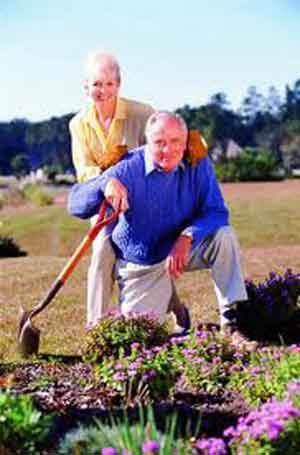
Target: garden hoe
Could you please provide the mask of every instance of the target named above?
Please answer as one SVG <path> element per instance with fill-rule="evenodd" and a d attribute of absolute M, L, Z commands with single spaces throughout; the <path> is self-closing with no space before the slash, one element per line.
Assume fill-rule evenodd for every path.
<path fill-rule="evenodd" d="M 38 353 L 40 334 L 40 330 L 32 324 L 32 318 L 38 315 L 53 299 L 72 273 L 82 257 L 88 250 L 99 232 L 102 228 L 118 218 L 119 213 L 115 212 L 105 217 L 107 207 L 107 203 L 105 200 L 101 205 L 96 225 L 92 226 L 61 272 L 52 285 L 45 297 L 30 311 L 25 311 L 21 308 L 21 319 L 19 325 L 17 341 L 18 343 L 18 350 L 24 358 Z"/>

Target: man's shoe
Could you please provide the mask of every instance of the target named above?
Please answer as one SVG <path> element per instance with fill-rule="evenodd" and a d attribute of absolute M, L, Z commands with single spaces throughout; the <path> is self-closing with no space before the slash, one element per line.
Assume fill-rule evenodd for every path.
<path fill-rule="evenodd" d="M 173 314 L 175 318 L 176 321 L 173 332 L 171 336 L 172 337 L 179 337 L 187 335 L 188 332 L 191 327 L 191 321 L 190 314 L 188 309 L 185 305 L 181 304 L 180 305 L 180 311 L 175 312 L 173 309 Z M 179 307 L 177 305 L 177 311 Z"/>
<path fill-rule="evenodd" d="M 181 305 L 172 310 L 176 319 L 176 324 L 183 329 L 184 332 L 187 332 L 191 327 L 191 320 L 190 313 L 187 307 L 183 304 L 181 304 Z"/>

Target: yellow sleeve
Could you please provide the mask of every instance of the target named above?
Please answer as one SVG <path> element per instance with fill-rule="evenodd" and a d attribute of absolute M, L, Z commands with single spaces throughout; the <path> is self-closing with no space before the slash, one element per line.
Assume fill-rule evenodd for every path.
<path fill-rule="evenodd" d="M 83 182 L 94 177 L 95 177 L 101 173 L 101 169 L 95 162 L 86 143 L 84 135 L 81 126 L 71 121 L 69 125 L 71 136 L 71 141 L 72 155 L 73 163 L 75 167 L 78 181 Z"/>

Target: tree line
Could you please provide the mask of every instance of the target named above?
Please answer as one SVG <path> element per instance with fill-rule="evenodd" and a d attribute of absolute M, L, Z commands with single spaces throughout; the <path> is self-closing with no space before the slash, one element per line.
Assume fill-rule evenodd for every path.
<path fill-rule="evenodd" d="M 231 109 L 227 96 L 224 92 L 217 93 L 211 97 L 208 103 L 197 107 L 186 105 L 175 110 L 186 120 L 188 127 L 200 130 L 206 139 L 211 151 L 217 146 L 219 151 L 217 159 L 219 163 L 225 163 L 231 158 L 226 155 L 226 148 L 229 140 L 233 141 L 243 149 L 254 151 L 258 149 L 267 151 L 277 163 L 282 163 L 287 170 L 296 167 L 300 167 L 300 78 L 293 85 L 286 85 L 284 94 L 281 96 L 275 87 L 270 87 L 267 96 L 260 94 L 255 86 L 250 86 L 238 110 Z M 70 120 L 74 114 L 70 114 L 38 122 L 31 122 L 25 119 L 16 119 L 6 123 L 0 123 L 0 175 L 23 175 L 38 168 L 42 168 L 47 172 L 74 172 L 71 154 L 71 144 L 68 126 Z"/>

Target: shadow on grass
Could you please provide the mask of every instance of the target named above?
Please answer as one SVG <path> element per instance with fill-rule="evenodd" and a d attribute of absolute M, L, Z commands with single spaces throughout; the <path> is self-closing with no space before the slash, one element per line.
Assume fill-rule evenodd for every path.
<path fill-rule="evenodd" d="M 49 353 L 39 353 L 37 357 L 39 360 L 51 363 L 62 363 L 66 365 L 72 365 L 83 361 L 81 356 L 79 355 L 56 355 Z"/>

